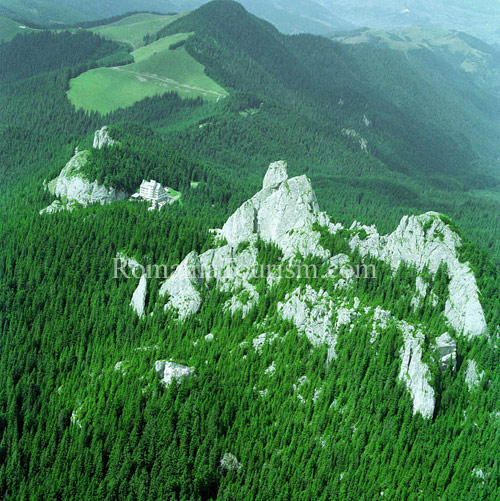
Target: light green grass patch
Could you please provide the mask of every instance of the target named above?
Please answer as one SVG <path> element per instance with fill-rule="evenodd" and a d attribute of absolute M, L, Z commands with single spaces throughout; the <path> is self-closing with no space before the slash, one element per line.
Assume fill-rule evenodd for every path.
<path fill-rule="evenodd" d="M 0 16 L 0 42 L 6 42 L 12 40 L 17 34 L 28 33 L 34 31 L 33 29 L 23 25 L 20 23 L 5 17 Z"/>
<path fill-rule="evenodd" d="M 98 111 L 103 114 L 122 108 L 130 106 L 146 97 L 163 94 L 170 91 L 175 91 L 182 97 L 202 97 L 209 101 L 216 101 L 227 95 L 226 91 L 207 76 L 204 71 L 204 67 L 188 54 L 184 47 L 180 47 L 175 50 L 168 49 L 171 45 L 188 38 L 191 34 L 179 34 L 161 39 L 149 45 L 132 52 L 135 62 L 129 65 L 111 68 L 100 68 L 91 70 L 80 75 L 70 81 L 70 88 L 67 95 L 76 108 L 82 108 L 88 111 Z"/>
<path fill-rule="evenodd" d="M 90 29 L 91 31 L 100 35 L 107 39 L 130 44 L 134 50 L 144 45 L 143 39 L 147 35 L 154 35 L 163 28 L 185 14 L 171 16 L 165 15 L 160 15 L 145 13 L 141 13 L 124 18 L 111 24 Z"/>

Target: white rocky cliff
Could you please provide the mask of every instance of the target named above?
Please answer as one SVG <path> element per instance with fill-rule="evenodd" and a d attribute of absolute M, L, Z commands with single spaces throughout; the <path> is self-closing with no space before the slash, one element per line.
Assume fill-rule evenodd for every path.
<path fill-rule="evenodd" d="M 144 314 L 145 304 L 147 293 L 147 279 L 146 274 L 141 276 L 138 286 L 135 291 L 132 298 L 131 303 L 132 308 L 137 314 L 141 318 Z"/>
<path fill-rule="evenodd" d="M 169 299 L 165 307 L 171 307 L 177 310 L 181 319 L 185 318 L 189 315 L 197 312 L 201 305 L 202 299 L 199 290 L 202 285 L 200 259 L 196 252 L 191 252 L 177 268 L 175 272 L 163 284 L 159 292 L 160 296 L 162 297 L 168 294 Z"/>
<path fill-rule="evenodd" d="M 105 146 L 113 146 L 116 142 L 109 136 L 108 128 L 105 126 L 100 129 L 101 130 L 96 131 L 95 136 L 94 134 L 93 148 L 100 149 Z"/>
<path fill-rule="evenodd" d="M 299 287 L 292 294 L 288 294 L 284 302 L 278 304 L 278 311 L 284 319 L 292 320 L 299 331 L 305 335 L 314 346 L 325 343 L 328 347 L 328 361 L 332 360 L 335 356 L 335 348 L 337 341 L 336 329 L 334 329 L 332 318 L 336 313 L 336 305 L 326 292 L 322 290 L 318 292 L 308 285 L 302 293 Z"/>
<path fill-rule="evenodd" d="M 252 274 L 258 265 L 257 240 L 262 240 L 280 247 L 283 255 L 281 263 L 292 264 L 297 262 L 297 256 L 312 256 L 329 265 L 348 265 L 351 258 L 346 254 L 333 255 L 320 245 L 321 236 L 318 225 L 333 234 L 344 229 L 340 224 L 333 225 L 326 214 L 320 211 L 311 183 L 305 175 L 288 179 L 286 163 L 277 161 L 269 167 L 261 190 L 239 208 L 215 234 L 219 245 L 200 255 L 191 252 L 161 287 L 160 296 L 166 298 L 165 309 L 173 309 L 181 320 L 200 311 L 204 296 L 214 286 L 225 292 L 232 292 L 232 297 L 223 305 L 224 311 L 246 315 L 266 291 L 255 287 Z M 431 371 L 425 360 L 424 347 L 429 346 L 433 356 L 438 359 L 443 370 L 456 364 L 456 342 L 448 333 L 440 334 L 432 344 L 426 342 L 426 336 L 433 338 L 439 333 L 428 333 L 421 325 L 411 325 L 378 306 L 361 304 L 361 300 L 352 296 L 353 272 L 330 284 L 328 290 L 315 290 L 309 283 L 291 290 L 278 302 L 276 314 L 283 319 L 292 321 L 300 335 L 306 336 L 313 346 L 326 345 L 328 349 L 328 363 L 335 363 L 337 340 L 343 333 L 368 326 L 370 349 L 377 350 L 378 341 L 390 325 L 401 333 L 404 342 L 400 350 L 401 366 L 399 378 L 406 387 L 413 401 L 413 411 L 428 419 L 433 416 L 436 398 L 431 382 Z M 486 333 L 486 324 L 475 278 L 468 264 L 459 262 L 458 254 L 461 238 L 445 220 L 435 212 L 405 218 L 391 235 L 381 236 L 374 227 L 363 227 L 355 222 L 349 231 L 351 249 L 358 249 L 363 256 L 370 255 L 387 262 L 395 271 L 403 262 L 412 265 L 419 271 L 427 270 L 434 275 L 442 263 L 447 265 L 450 283 L 444 314 L 448 322 L 458 333 L 473 337 Z M 418 276 L 414 308 L 428 295 L 432 302 L 437 301 L 431 285 Z M 133 307 L 139 312 L 143 303 L 141 287 L 134 295 Z M 275 286 L 282 278 L 274 275 L 267 280 L 268 289 Z"/>
<path fill-rule="evenodd" d="M 271 165 L 264 179 L 263 189 L 239 208 L 227 221 L 220 232 L 230 246 L 234 248 L 239 244 L 258 237 L 267 242 L 271 242 L 279 246 L 286 258 L 293 258 L 298 252 L 304 256 L 313 255 L 326 258 L 330 255 L 319 245 L 320 233 L 313 230 L 314 223 L 325 224 L 328 219 L 326 214 L 320 212 L 316 197 L 309 180 L 305 175 L 288 179 L 285 162 L 278 162 Z"/>
<path fill-rule="evenodd" d="M 485 334 L 487 329 L 484 313 L 479 298 L 479 292 L 475 277 L 468 263 L 460 262 L 457 251 L 462 242 L 460 237 L 443 219 L 438 213 L 429 212 L 420 216 L 407 216 L 403 217 L 398 227 L 392 234 L 385 236 L 380 236 L 374 227 L 364 227 L 354 224 L 350 229 L 363 229 L 366 233 L 366 238 L 361 238 L 358 233 L 351 241 L 351 248 L 358 248 L 362 255 L 370 255 L 387 262 L 396 270 L 402 262 L 413 265 L 420 271 L 427 267 L 432 274 L 436 273 L 441 264 L 446 264 L 450 280 L 449 287 L 449 296 L 446 303 L 445 315 L 452 327 L 460 334 L 464 334 L 470 338 Z"/>
<path fill-rule="evenodd" d="M 405 384 L 413 399 L 413 409 L 414 413 L 419 412 L 425 417 L 432 417 L 435 406 L 435 400 L 434 391 L 430 384 L 430 373 L 429 368 L 422 362 L 422 348 L 425 337 L 421 331 L 417 330 L 412 326 L 402 322 L 400 325 L 403 333 L 404 345 L 400 353 L 402 362 L 399 377 Z"/>
<path fill-rule="evenodd" d="M 58 177 L 49 183 L 49 189 L 58 199 L 40 213 L 51 213 L 66 209 L 70 210 L 79 204 L 85 206 L 95 203 L 105 204 L 118 200 L 126 199 L 129 195 L 112 187 L 107 187 L 98 184 L 96 180 L 92 181 L 88 179 L 82 171 L 82 167 L 88 162 L 89 151 L 79 151 L 77 149 L 74 155 L 62 170 Z M 106 126 L 95 132 L 93 147 L 99 149 L 105 146 L 111 146 L 117 143 L 109 137 Z"/>

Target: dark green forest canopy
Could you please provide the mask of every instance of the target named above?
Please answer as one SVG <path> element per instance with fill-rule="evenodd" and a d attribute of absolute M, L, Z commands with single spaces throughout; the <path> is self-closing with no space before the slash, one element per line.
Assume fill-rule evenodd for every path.
<path fill-rule="evenodd" d="M 288 160 L 291 175 L 308 174 L 322 207 L 334 221 L 376 223 L 381 232 L 392 231 L 403 214 L 437 210 L 457 221 L 465 241 L 460 257 L 473 265 L 482 294 L 481 300 L 493 335 L 499 320 L 499 202 L 495 167 L 496 105 L 484 106 L 487 98 L 453 72 L 453 83 L 435 74 L 437 61 L 409 67 L 402 56 L 380 49 L 342 46 L 314 36 L 285 37 L 232 2 L 215 2 L 178 21 L 157 37 L 176 32 L 196 32 L 184 46 L 231 95 L 212 105 L 166 93 L 105 116 L 75 110 L 65 98 L 70 79 L 89 68 L 122 60 L 127 54 L 122 47 L 89 34 L 47 34 L 24 36 L 2 46 L 0 99 L 0 369 L 0 491 L 5 498 L 110 499 L 375 499 L 383 493 L 387 499 L 495 499 L 499 492 L 498 450 L 499 444 L 500 358 L 494 340 L 458 341 L 458 368 L 441 373 L 435 361 L 428 361 L 439 396 L 433 420 L 412 415 L 412 400 L 399 382 L 401 333 L 389 329 L 372 350 L 369 329 L 362 324 L 340 335 L 336 362 L 325 366 L 326 347 L 314 349 L 296 329 L 273 313 L 292 286 L 285 283 L 264 297 L 246 318 L 229 315 L 222 307 L 229 295 L 218 290 L 206 295 L 200 313 L 181 323 L 157 301 L 158 281 L 150 280 L 145 319 L 139 320 L 128 305 L 138 280 L 113 279 L 113 260 L 119 251 L 142 262 L 176 266 L 192 249 L 199 252 L 215 245 L 209 229 L 221 226 L 230 214 L 260 188 L 267 164 L 281 158 Z M 77 147 L 89 150 L 95 130 L 106 125 L 119 146 L 92 151 L 85 175 L 132 192 L 143 178 L 154 178 L 182 192 L 183 203 L 158 212 L 127 201 L 41 216 L 37 212 L 54 200 L 42 184 L 58 175 Z M 417 271 L 403 266 L 394 277 L 388 266 L 374 260 L 380 272 L 379 282 L 356 282 L 355 294 L 367 305 L 388 307 L 397 316 L 420 320 L 428 332 L 428 343 L 444 329 L 443 305 L 426 302 L 415 312 L 409 307 Z M 153 371 L 155 360 L 170 358 L 196 368 L 196 377 L 165 389 Z M 478 391 L 469 393 L 463 377 L 465 357 L 472 355 L 486 372 Z M 341 232 L 334 238 L 323 233 L 323 245 L 358 259 Z M 222 472 L 219 459 L 229 451 L 243 464 L 239 471 Z M 259 243 L 259 262 L 272 263 L 282 258 L 276 248 Z M 251 341 L 266 330 L 279 335 L 258 354 Z M 51 50 L 54 57 L 25 59 L 15 68 L 11 61 L 20 54 L 36 54 Z M 442 269 L 430 284 L 439 292 L 449 285 Z M 293 386 L 305 375 L 308 380 L 299 389 L 306 402 L 298 400 Z M 336 295 L 327 281 L 312 284 Z M 360 148 L 360 137 L 368 140 L 367 152 Z M 274 377 L 265 372 L 275 363 Z M 484 479 L 473 472 L 484 468 Z"/>

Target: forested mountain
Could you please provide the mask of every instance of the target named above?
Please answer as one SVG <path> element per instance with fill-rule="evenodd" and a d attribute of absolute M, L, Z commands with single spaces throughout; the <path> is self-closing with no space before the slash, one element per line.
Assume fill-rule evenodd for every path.
<path fill-rule="evenodd" d="M 462 31 L 480 38 L 489 43 L 499 43 L 500 8 L 494 0 L 454 0 L 450 2 L 432 0 L 408 0 L 404 2 L 393 0 L 283 0 L 241 0 L 241 4 L 251 13 L 272 23 L 283 33 L 309 33 L 327 35 L 335 31 L 365 27 L 381 29 L 395 29 L 412 26 Z M 0 15 L 39 24 L 56 23 L 68 24 L 114 16 L 133 11 L 153 11 L 162 13 L 183 12 L 195 9 L 209 2 L 205 0 L 111 0 L 100 2 L 93 0 L 83 3 L 76 0 L 25 0 L 17 2 L 10 0 L 0 0 Z"/>
<path fill-rule="evenodd" d="M 412 26 L 434 27 L 449 30 L 459 30 L 478 37 L 490 43 L 498 42 L 499 33 L 498 28 L 500 17 L 500 7 L 497 2 L 490 0 L 452 0 L 447 2 L 440 0 L 407 0 L 403 2 L 395 0 L 321 0 L 322 5 L 348 21 L 359 26 L 367 26 L 371 28 L 390 29 Z"/>
<path fill-rule="evenodd" d="M 434 28 L 411 27 L 388 32 L 379 30 L 362 29 L 336 35 L 332 38 L 347 44 L 367 43 L 381 47 L 387 47 L 404 52 L 407 57 L 412 59 L 416 62 L 434 57 L 439 64 L 446 63 L 446 67 L 451 66 L 462 71 L 477 85 L 499 95 L 500 91 L 500 51 L 498 47 L 486 43 L 463 32 L 450 31 Z"/>
<path fill-rule="evenodd" d="M 500 287 L 498 98 L 437 50 L 415 58 L 386 44 L 349 44 L 311 35 L 286 36 L 233 1 L 218 0 L 182 17 L 136 15 L 79 29 L 28 32 L 0 45 L 0 379 L 0 498 L 5 499 L 407 499 L 496 499 L 500 494 L 498 452 Z M 144 84 L 144 73 L 198 88 L 194 99 L 166 90 L 106 113 L 75 108 L 67 96 L 76 78 L 98 69 L 119 72 L 135 64 L 134 85 Z M 176 202 L 155 210 L 147 203 L 129 199 L 143 181 L 153 179 L 180 195 Z M 200 73 L 225 93 L 220 99 L 209 99 L 198 84 Z M 98 80 L 88 79 L 80 91 L 108 96 Z M 166 61 L 183 61 L 174 77 Z"/>

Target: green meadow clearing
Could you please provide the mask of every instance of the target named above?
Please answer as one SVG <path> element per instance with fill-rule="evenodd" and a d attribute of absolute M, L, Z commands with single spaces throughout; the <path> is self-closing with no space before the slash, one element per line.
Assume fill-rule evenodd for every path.
<path fill-rule="evenodd" d="M 134 50 L 144 45 L 143 39 L 147 35 L 153 35 L 169 24 L 185 14 L 175 15 L 159 15 L 147 13 L 139 13 L 127 17 L 108 25 L 92 28 L 91 31 L 109 39 L 130 44 Z"/>
<path fill-rule="evenodd" d="M 227 95 L 226 91 L 204 73 L 204 67 L 188 54 L 183 46 L 173 50 L 168 49 L 171 45 L 188 38 L 191 34 L 177 34 L 172 36 L 163 38 L 149 45 L 140 48 L 132 52 L 135 62 L 124 66 L 109 68 L 99 68 L 88 71 L 71 80 L 67 95 L 72 104 L 87 111 L 97 111 L 104 114 L 120 108 L 125 108 L 145 98 L 174 91 L 183 97 L 202 97 L 209 101 L 215 101 Z"/>
<path fill-rule="evenodd" d="M 6 42 L 12 40 L 17 34 L 31 32 L 34 30 L 6 17 L 0 16 L 0 42 Z"/>

